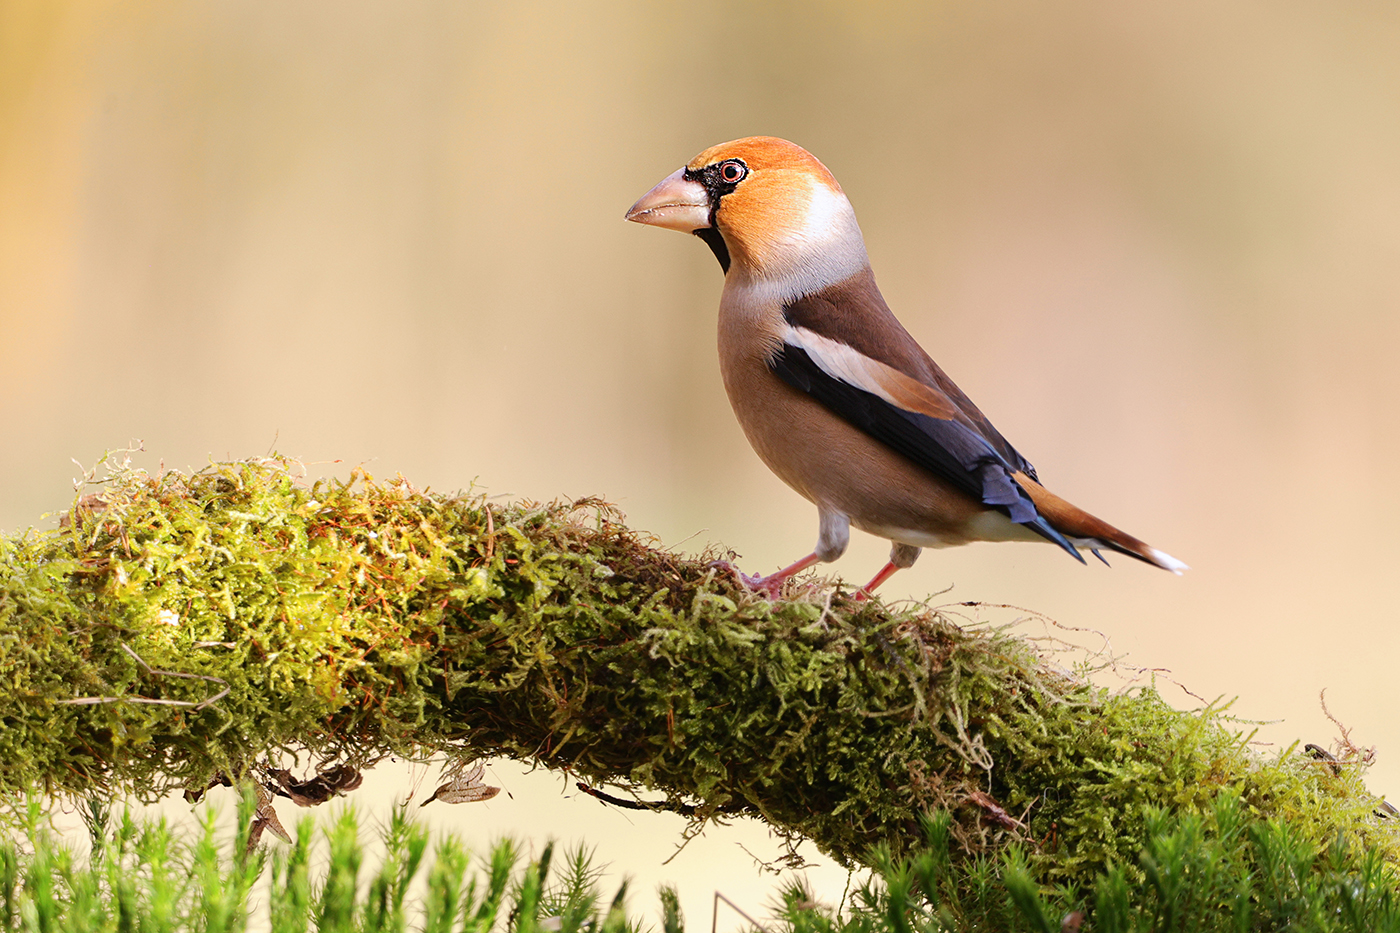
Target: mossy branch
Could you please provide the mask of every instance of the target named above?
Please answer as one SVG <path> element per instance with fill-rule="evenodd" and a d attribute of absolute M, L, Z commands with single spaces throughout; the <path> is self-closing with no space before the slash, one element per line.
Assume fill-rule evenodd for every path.
<path fill-rule="evenodd" d="M 652 793 L 703 820 L 746 811 L 849 862 L 884 844 L 897 854 L 918 843 L 921 813 L 940 806 L 954 813 L 953 835 L 964 853 L 1018 840 L 1028 844 L 1046 881 L 1075 884 L 1108 864 L 1135 865 L 1150 807 L 1207 814 L 1222 788 L 1239 794 L 1252 818 L 1286 820 L 1320 847 L 1340 835 L 1395 861 L 1400 837 L 1361 782 L 1360 763 L 1346 760 L 1338 771 L 1292 750 L 1265 762 L 1215 711 L 1176 712 L 1150 688 L 1116 696 L 1051 666 L 1029 642 L 1000 629 L 962 628 L 940 610 L 855 602 L 836 590 L 771 603 L 737 586 L 728 572 L 655 546 L 602 501 L 496 504 L 479 495 L 438 495 L 356 473 L 348 480 L 300 481 L 295 462 L 275 458 L 214 464 L 199 473 L 152 476 L 121 463 L 77 500 L 58 528 L 0 540 L 0 792 L 12 800 L 36 789 L 58 794 L 129 793 L 148 799 L 301 752 L 321 764 L 363 767 L 385 755 L 514 756 L 566 771 L 592 784 Z"/>

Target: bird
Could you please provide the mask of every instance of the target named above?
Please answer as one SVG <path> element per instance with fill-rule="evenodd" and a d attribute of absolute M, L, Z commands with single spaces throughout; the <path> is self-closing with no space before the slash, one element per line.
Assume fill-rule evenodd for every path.
<path fill-rule="evenodd" d="M 810 566 L 838 559 L 848 547 L 851 527 L 892 541 L 888 561 L 855 596 L 864 599 L 896 572 L 912 566 L 922 550 L 982 541 L 1041 541 L 1054 544 L 1084 564 L 1083 547 L 1107 564 L 1101 551 L 1114 551 L 1180 575 L 1187 565 L 1070 503 L 1042 486 L 1035 467 L 1013 447 L 897 320 L 877 286 L 853 207 L 832 173 L 804 148 L 781 138 L 756 136 L 711 146 L 659 182 L 626 211 L 627 221 L 694 234 L 711 249 L 725 275 L 718 316 L 718 351 L 723 384 L 740 426 L 758 456 L 779 478 L 818 508 L 818 536 L 812 553 L 768 576 L 737 574 L 744 585 L 777 599 L 789 578 Z"/>

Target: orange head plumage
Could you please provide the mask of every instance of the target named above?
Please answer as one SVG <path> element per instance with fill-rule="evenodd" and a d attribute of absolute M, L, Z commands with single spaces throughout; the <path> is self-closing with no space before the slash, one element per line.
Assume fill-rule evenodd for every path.
<path fill-rule="evenodd" d="M 867 264 L 865 249 L 852 207 L 832 173 L 817 159 L 795 143 L 772 137 L 750 137 L 711 146 L 649 191 L 628 210 L 626 219 L 697 234 L 711 247 L 725 270 L 745 277 L 798 278 L 810 284 L 841 279 Z"/>

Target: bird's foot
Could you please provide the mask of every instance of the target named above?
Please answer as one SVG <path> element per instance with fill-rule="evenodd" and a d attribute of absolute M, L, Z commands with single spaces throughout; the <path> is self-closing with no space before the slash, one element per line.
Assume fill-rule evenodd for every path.
<path fill-rule="evenodd" d="M 786 581 L 792 574 L 784 570 L 765 576 L 745 574 L 731 562 L 721 560 L 710 562 L 710 567 L 732 573 L 741 585 L 750 590 L 761 594 L 770 600 L 780 599 Z"/>

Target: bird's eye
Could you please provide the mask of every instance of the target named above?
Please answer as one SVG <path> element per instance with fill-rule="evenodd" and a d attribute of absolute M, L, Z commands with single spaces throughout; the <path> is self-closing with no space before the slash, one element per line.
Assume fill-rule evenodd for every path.
<path fill-rule="evenodd" d="M 747 175 L 748 170 L 745 164 L 738 160 L 727 160 L 719 165 L 719 175 L 722 181 L 728 184 L 734 184 L 742 180 Z"/>

